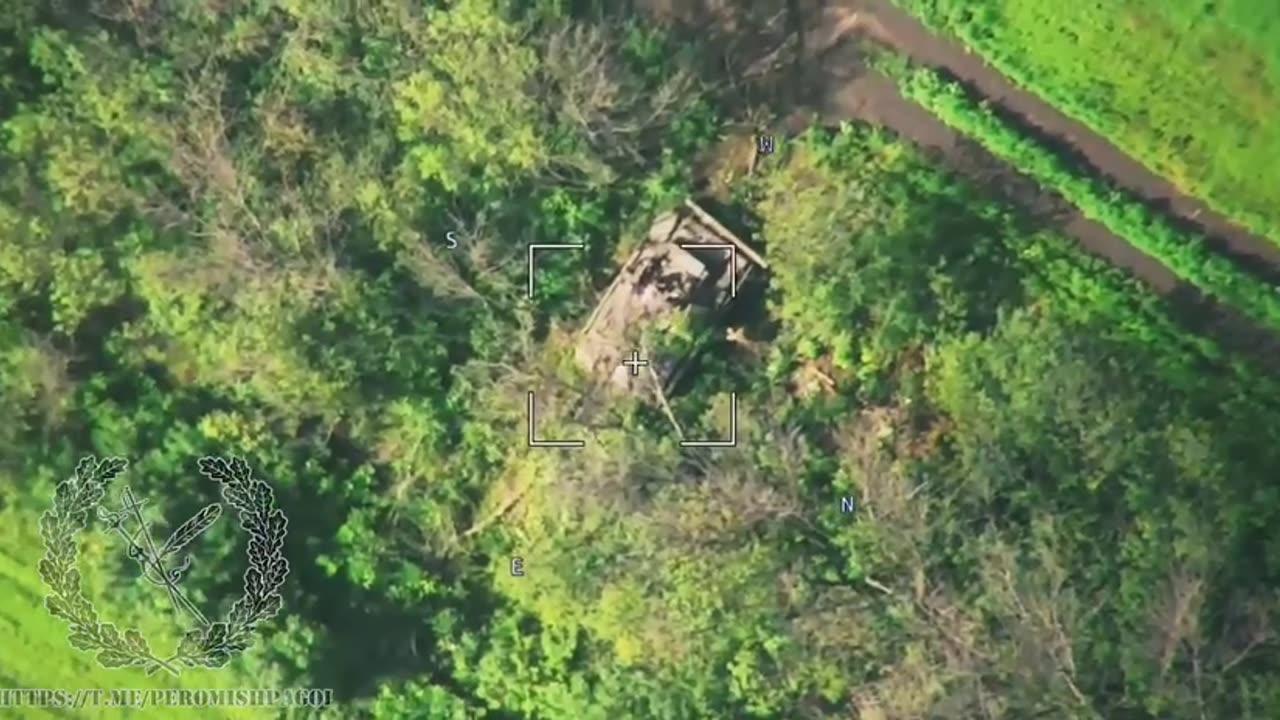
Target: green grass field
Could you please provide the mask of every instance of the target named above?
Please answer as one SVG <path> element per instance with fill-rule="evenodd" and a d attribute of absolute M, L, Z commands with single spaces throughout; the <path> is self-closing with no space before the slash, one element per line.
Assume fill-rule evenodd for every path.
<path fill-rule="evenodd" d="M 957 37 L 1014 80 L 1110 138 L 1120 148 L 1193 195 L 1275 243 L 1280 243 L 1280 131 L 1280 32 L 1280 5 L 1270 0 L 1128 0 L 1124 2 L 1060 2 L 1048 0 L 894 0 L 928 24 Z"/>
<path fill-rule="evenodd" d="M 909 70 L 886 64 L 884 70 L 896 78 L 903 93 L 953 128 L 965 134 L 1026 175 L 1057 192 L 1089 218 L 1096 221 L 1164 265 L 1176 275 L 1243 311 L 1261 324 L 1280 330 L 1280 296 L 1273 287 L 1255 278 L 1209 248 L 1202 236 L 1180 229 L 1136 199 L 1109 185 L 1105 180 L 1080 173 L 1060 157 L 1001 120 L 977 99 L 967 95 L 961 86 L 948 82 L 928 69 Z"/>
<path fill-rule="evenodd" d="M 68 644 L 66 624 L 49 614 L 44 607 L 45 590 L 36 571 L 43 549 L 34 512 L 8 508 L 0 511 L 0 637 L 4 637 L 4 650 L 0 657 L 0 688 L 44 688 L 48 689 L 175 688 L 208 689 L 271 686 L 260 680 L 246 680 L 232 668 L 211 671 L 187 670 L 178 678 L 161 674 L 149 677 L 137 669 L 106 669 L 99 666 L 92 655 L 74 649 Z M 85 589 L 105 620 L 139 628 L 158 647 L 169 647 L 172 635 L 169 616 L 113 606 L 106 590 L 108 578 L 96 568 L 110 566 L 105 560 L 119 548 L 87 537 L 79 566 L 85 575 Z M 0 707 L 0 718 L 140 718 L 255 718 L 276 717 L 275 711 L 261 709 L 175 708 L 121 709 L 89 708 L 77 710 Z"/>

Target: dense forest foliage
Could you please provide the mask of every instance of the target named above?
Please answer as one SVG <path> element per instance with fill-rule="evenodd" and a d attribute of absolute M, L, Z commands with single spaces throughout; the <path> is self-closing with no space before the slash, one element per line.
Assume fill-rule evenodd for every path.
<path fill-rule="evenodd" d="M 1280 172 L 1268 159 L 1280 152 L 1280 127 L 1272 120 L 1280 109 L 1280 7 L 1266 0 L 1127 0 L 1123 3 L 1055 2 L 1051 0 L 893 0 L 940 31 L 957 36 L 1013 80 L 1081 120 L 1160 175 L 1273 242 L 1280 243 L 1280 214 L 1276 212 Z"/>
<path fill-rule="evenodd" d="M 698 46 L 665 36 L 647 22 L 572 3 L 471 0 L 423 5 L 381 0 L 359 4 L 289 2 L 170 7 L 129 1 L 4 8 L 0 125 L 0 510 L 5 522 L 0 619 L 24 630 L 0 664 L 12 686 L 172 683 L 99 668 L 70 647 L 41 604 L 35 518 L 84 454 L 129 457 L 128 484 L 165 518 L 183 518 L 217 497 L 194 463 L 202 455 L 239 455 L 272 484 L 289 521 L 284 609 L 226 674 L 185 672 L 184 685 L 287 683 L 336 689 L 331 717 L 426 718 L 1265 718 L 1280 712 L 1275 636 L 1280 588 L 1280 380 L 1184 329 L 1162 300 L 1076 250 L 1043 219 L 946 172 L 903 140 L 863 126 L 811 131 L 784 140 L 750 177 L 734 164 L 743 143 Z M 770 259 L 764 296 L 745 294 L 731 333 L 717 332 L 670 411 L 687 430 L 722 432 L 730 391 L 740 397 L 738 448 L 682 449 L 654 407 L 595 395 L 572 361 L 572 331 L 652 218 L 698 188 L 696 172 L 732 181 L 720 208 Z M 172 611 L 106 534 L 89 533 L 81 556 L 99 606 L 159 628 Z M 212 615 L 239 593 L 243 538 L 226 522 L 203 536 L 188 583 Z M 544 435 L 590 438 L 578 451 L 527 447 L 525 392 L 537 389 Z M 583 242 L 586 252 L 545 255 L 535 297 L 525 297 L 525 248 L 536 242 Z M 525 576 L 511 576 L 510 557 L 525 559 Z"/>

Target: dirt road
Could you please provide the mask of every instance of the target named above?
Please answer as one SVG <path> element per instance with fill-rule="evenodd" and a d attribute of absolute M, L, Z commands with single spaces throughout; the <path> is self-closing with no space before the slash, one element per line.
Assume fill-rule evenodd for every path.
<path fill-rule="evenodd" d="M 1022 90 L 958 42 L 937 35 L 889 0 L 840 0 L 822 9 L 816 19 L 837 25 L 848 22 L 850 17 L 863 18 L 864 22 L 849 29 L 866 31 L 921 63 L 941 68 L 1014 117 L 1049 145 L 1072 155 L 1077 161 L 1114 180 L 1120 186 L 1211 239 L 1217 250 L 1242 261 L 1280 285 L 1280 246 L 1254 234 L 1207 207 L 1206 203 L 1187 195 L 1080 122 L 1075 121 L 1035 95 Z"/>
<path fill-rule="evenodd" d="M 853 119 L 880 125 L 931 151 L 954 170 L 988 185 L 997 186 L 1093 253 L 1139 277 L 1171 301 L 1194 330 L 1213 337 L 1230 348 L 1269 358 L 1280 356 L 1280 338 L 1227 305 L 1215 302 L 1099 223 L 1084 217 L 1078 209 L 951 129 L 921 107 L 905 99 L 890 80 L 865 68 L 863 44 L 869 39 L 889 45 L 922 63 L 945 70 L 1018 118 L 1052 145 L 1063 148 L 1139 197 L 1165 210 L 1169 216 L 1202 232 L 1222 251 L 1267 280 L 1280 284 L 1280 249 L 1228 222 L 1120 152 L 1102 138 L 1035 97 L 1020 90 L 959 45 L 936 36 L 886 0 L 793 0 L 783 3 L 750 3 L 728 0 L 638 0 L 636 7 L 707 39 L 722 52 L 725 72 L 743 79 L 739 92 L 787 117 L 788 128 L 797 131 L 810 124 L 832 125 Z"/>
<path fill-rule="evenodd" d="M 1060 232 L 1077 240 L 1087 251 L 1135 275 L 1166 297 L 1191 330 L 1214 338 L 1228 348 L 1264 359 L 1280 357 L 1280 337 L 1228 305 L 1214 301 L 1192 284 L 1182 280 L 1161 263 L 1132 246 L 1103 225 L 1085 217 L 1076 207 L 1041 187 L 1037 182 L 1016 172 L 1007 163 L 951 129 L 921 107 L 903 98 L 890 80 L 876 74 L 860 73 L 841 82 L 838 89 L 821 97 L 813 108 L 793 115 L 789 122 L 795 130 L 814 122 L 826 125 L 853 118 L 885 127 L 929 150 L 950 168 L 989 187 L 997 187 L 1005 195 L 1044 219 Z M 852 55 L 840 58 L 845 51 L 835 50 L 830 57 L 850 63 L 857 61 Z"/>
<path fill-rule="evenodd" d="M 712 40 L 725 51 L 725 71 L 747 76 L 762 75 L 765 64 L 786 65 L 787 100 L 795 105 L 821 106 L 824 118 L 836 120 L 843 109 L 846 119 L 859 118 L 858 95 L 847 87 L 866 73 L 852 48 L 869 38 L 925 65 L 941 69 L 973 90 L 1039 140 L 1132 193 L 1177 222 L 1206 236 L 1216 249 L 1275 285 L 1280 285 L 1280 247 L 1238 225 L 1143 166 L 1083 124 L 1076 121 L 1034 95 L 1019 88 L 957 41 L 937 35 L 889 0 L 781 0 L 753 2 L 742 0 L 637 0 L 637 8 L 678 23 Z M 898 119 L 895 112 L 879 111 L 886 125 L 894 127 Z"/>

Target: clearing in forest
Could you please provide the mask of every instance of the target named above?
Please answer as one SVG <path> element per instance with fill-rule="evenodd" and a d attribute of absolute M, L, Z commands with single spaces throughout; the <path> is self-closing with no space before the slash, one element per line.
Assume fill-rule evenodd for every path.
<path fill-rule="evenodd" d="M 652 226 L 645 243 L 632 254 L 603 296 L 582 330 L 576 352 L 583 369 L 607 380 L 617 388 L 629 391 L 650 387 L 650 375 L 664 393 L 678 381 L 690 355 L 701 341 L 705 326 L 724 313 L 753 268 L 768 267 L 762 257 L 690 199 L 684 205 L 660 216 Z M 632 361 L 623 360 L 627 352 L 634 353 Z M 642 359 L 638 355 L 656 353 L 652 358 Z M 641 363 L 651 371 L 637 372 Z"/>

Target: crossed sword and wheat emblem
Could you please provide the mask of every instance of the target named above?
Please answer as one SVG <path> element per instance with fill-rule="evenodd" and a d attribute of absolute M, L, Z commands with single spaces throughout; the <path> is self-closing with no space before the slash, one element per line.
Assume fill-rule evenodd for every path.
<path fill-rule="evenodd" d="M 125 541 L 128 556 L 136 561 L 141 569 L 143 579 L 154 585 L 164 587 L 176 610 L 187 613 L 201 625 L 208 625 L 209 621 L 192 601 L 181 591 L 180 584 L 193 563 L 190 555 L 184 555 L 179 566 L 169 567 L 174 557 L 206 531 L 221 516 L 222 510 L 219 504 L 209 504 L 201 509 L 175 529 L 158 549 L 152 536 L 152 527 L 142 514 L 148 500 L 136 498 L 127 484 L 121 494 L 123 505 L 117 511 L 98 506 L 98 518 Z M 131 520 L 135 527 L 131 532 L 128 525 Z"/>
<path fill-rule="evenodd" d="M 41 516 L 40 529 L 46 552 L 39 564 L 39 576 L 49 591 L 44 602 L 51 615 L 68 622 L 70 643 L 78 650 L 93 652 L 104 667 L 144 667 L 148 674 L 164 669 L 176 675 L 181 667 L 220 668 L 251 645 L 253 631 L 280 611 L 283 600 L 280 590 L 290 569 L 283 549 L 288 520 L 276 505 L 271 487 L 253 474 L 247 463 L 239 458 L 205 457 L 198 464 L 203 475 L 219 484 L 223 501 L 238 514 L 240 528 L 249 534 L 242 596 L 232 604 L 226 616 L 212 623 L 182 591 L 181 584 L 191 566 L 191 556 L 178 556 L 217 521 L 222 513 L 221 504 L 208 504 L 174 529 L 162 544 L 155 543 L 151 526 L 143 516 L 147 501 L 138 499 L 127 485 L 121 491 L 122 506 L 113 510 L 102 506 L 110 482 L 122 473 L 128 463 L 122 458 L 99 459 L 89 456 L 81 459 L 74 475 L 57 485 L 53 506 Z M 77 566 L 77 536 L 87 528 L 90 515 L 96 517 L 124 540 L 129 556 L 137 562 L 147 582 L 165 588 L 176 610 L 196 620 L 182 635 L 174 654 L 164 658 L 157 656 L 139 630 L 103 621 L 90 599 L 85 595 Z"/>

